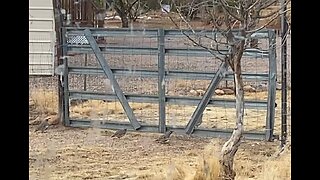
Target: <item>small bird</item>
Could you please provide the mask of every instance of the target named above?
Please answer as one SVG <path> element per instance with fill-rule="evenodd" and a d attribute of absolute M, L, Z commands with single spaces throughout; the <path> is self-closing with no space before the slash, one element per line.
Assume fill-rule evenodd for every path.
<path fill-rule="evenodd" d="M 127 130 L 128 129 L 120 129 L 122 130 L 118 130 L 110 137 L 115 137 L 120 138 L 124 136 L 126 134 Z"/>
<path fill-rule="evenodd" d="M 47 128 L 51 125 L 48 123 L 48 120 L 51 118 L 49 117 L 46 118 L 39 124 L 35 130 L 35 132 L 40 131 L 43 133 L 46 129 L 49 129 Z"/>
<path fill-rule="evenodd" d="M 156 142 L 164 144 L 164 143 L 168 143 L 169 141 L 169 139 L 171 135 L 174 131 L 170 130 L 168 131 L 164 134 L 159 137 L 155 140 Z"/>

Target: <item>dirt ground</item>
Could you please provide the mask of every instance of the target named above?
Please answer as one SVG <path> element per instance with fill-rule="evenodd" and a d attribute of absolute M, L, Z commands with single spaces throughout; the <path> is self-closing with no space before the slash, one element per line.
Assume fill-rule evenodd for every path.
<path fill-rule="evenodd" d="M 29 179 L 35 180 L 50 179 L 169 179 L 170 170 L 175 166 L 182 166 L 187 167 L 189 173 L 195 173 L 202 158 L 210 152 L 217 156 L 218 150 L 222 145 L 225 140 L 213 138 L 186 137 L 186 136 L 174 134 L 169 144 L 160 144 L 154 141 L 160 134 L 128 132 L 123 138 L 117 139 L 111 139 L 112 131 L 97 129 L 92 129 L 68 128 L 60 126 L 53 126 L 44 133 L 33 132 L 35 127 L 30 126 L 29 131 Z M 273 142 L 253 141 L 245 140 L 238 151 L 235 162 L 238 173 L 238 179 L 245 178 L 258 179 L 263 170 L 263 163 L 272 157 L 277 150 L 278 143 Z"/>

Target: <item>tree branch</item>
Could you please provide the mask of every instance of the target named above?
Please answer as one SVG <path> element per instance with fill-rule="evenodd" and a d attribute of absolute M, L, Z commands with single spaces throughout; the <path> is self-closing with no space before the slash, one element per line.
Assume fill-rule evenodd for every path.
<path fill-rule="evenodd" d="M 286 7 L 290 1 L 287 1 L 285 4 L 278 9 L 266 15 L 261 16 L 259 15 L 253 17 L 253 18 L 258 19 L 262 19 L 270 17 L 275 14 L 278 13 L 279 13 L 280 10 L 284 9 L 285 5 Z M 290 8 L 288 8 L 286 12 L 292 9 Z M 281 13 L 280 14 L 281 16 Z"/>
<path fill-rule="evenodd" d="M 251 10 L 253 7 L 254 9 L 254 5 L 255 6 L 262 0 L 256 0 L 253 4 L 246 9 L 244 10 L 247 12 Z"/>
<path fill-rule="evenodd" d="M 245 20 L 237 16 L 233 13 L 232 13 L 228 7 L 228 6 L 224 0 L 219 0 L 219 1 L 224 9 L 228 12 L 227 13 L 235 19 L 239 21 L 242 21 Z"/>
<path fill-rule="evenodd" d="M 132 7 L 140 0 L 136 0 L 128 7 L 129 11 L 133 8 Z"/>
<path fill-rule="evenodd" d="M 267 26 L 282 14 L 290 10 L 291 9 L 286 9 L 288 10 L 281 12 L 283 13 L 279 13 L 267 22 L 267 23 L 260 27 L 256 29 L 252 30 L 246 31 L 246 33 L 253 33 L 258 31 L 261 30 Z"/>
<path fill-rule="evenodd" d="M 267 8 L 276 2 L 278 1 L 276 0 L 271 0 L 268 4 L 268 1 L 264 2 L 265 3 L 260 6 L 259 5 L 259 9 L 266 9 Z"/>

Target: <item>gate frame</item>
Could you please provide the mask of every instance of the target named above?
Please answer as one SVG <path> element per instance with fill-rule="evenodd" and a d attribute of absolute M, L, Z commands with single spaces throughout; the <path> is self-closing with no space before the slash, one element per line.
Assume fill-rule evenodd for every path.
<path fill-rule="evenodd" d="M 191 134 L 203 136 L 220 137 L 229 137 L 232 133 L 232 129 L 224 129 L 194 128 L 197 121 L 202 115 L 203 110 L 210 104 L 214 104 L 219 106 L 219 100 L 210 98 L 219 82 L 223 79 L 231 79 L 232 75 L 226 73 L 227 66 L 222 62 L 220 69 L 215 73 L 208 73 L 204 72 L 193 75 L 194 79 L 203 79 L 208 78 L 212 80 L 210 85 L 205 94 L 201 99 L 188 97 L 183 98 L 171 97 L 165 96 L 165 85 L 164 81 L 166 77 L 183 75 L 183 73 L 190 75 L 190 72 L 185 71 L 183 72 L 173 71 L 173 75 L 164 69 L 165 61 L 165 54 L 186 55 L 191 55 L 202 56 L 209 51 L 205 50 L 195 49 L 188 49 L 164 48 L 165 36 L 172 36 L 183 35 L 180 30 L 175 30 L 153 29 L 148 30 L 144 29 L 139 30 L 102 28 L 82 28 L 62 27 L 64 50 L 64 76 L 63 80 L 64 92 L 64 121 L 66 126 L 77 127 L 92 127 L 91 120 L 86 119 L 78 120 L 69 118 L 69 103 L 70 97 L 77 99 L 96 99 L 101 100 L 115 97 L 115 95 L 96 93 L 73 92 L 68 90 L 68 73 L 82 74 L 103 73 L 109 77 L 116 71 L 110 68 L 109 73 L 102 65 L 103 71 L 101 69 L 79 68 L 69 67 L 67 55 L 68 51 L 77 51 L 77 47 L 67 44 L 66 37 L 66 32 L 72 32 L 77 35 L 85 36 L 89 41 L 89 45 L 83 45 L 78 52 L 85 53 L 94 51 L 96 56 L 101 56 L 101 51 L 106 51 L 111 48 L 99 46 L 94 40 L 93 36 L 104 36 L 112 34 L 123 35 L 132 33 L 132 31 L 141 32 L 148 36 L 152 36 L 156 35 L 158 39 L 158 48 L 126 48 L 132 53 L 132 49 L 138 50 L 138 54 L 142 50 L 147 50 L 153 51 L 154 55 L 158 55 L 158 72 L 153 75 L 158 77 L 158 101 L 154 97 L 148 96 L 142 97 L 138 95 L 129 95 L 123 94 L 124 100 L 127 105 L 128 101 L 138 102 L 159 103 L 159 126 L 140 123 L 141 126 L 128 123 L 118 122 L 114 121 L 94 120 L 98 124 L 94 127 L 112 129 L 120 129 L 125 128 L 132 130 L 163 133 L 167 129 L 171 129 L 183 134 Z M 260 51 L 246 50 L 243 56 L 269 57 L 268 88 L 267 113 L 265 132 L 244 132 L 244 137 L 250 139 L 255 139 L 271 141 L 275 138 L 273 131 L 274 126 L 275 106 L 276 80 L 276 63 L 275 30 L 263 30 L 252 35 L 252 38 L 267 38 L 269 41 L 269 51 Z M 184 101 L 185 104 L 195 104 L 196 101 L 198 105 L 191 118 L 186 126 L 167 126 L 165 120 L 165 108 L 167 103 L 180 103 Z M 263 107 L 264 102 L 252 101 L 245 101 L 245 106 L 251 107 L 254 103 L 259 107 Z M 122 96 L 120 87 L 115 88 L 118 98 Z M 100 64 L 107 61 L 103 57 L 97 58 Z M 256 78 L 258 77 L 267 79 L 260 74 L 250 74 Z M 147 70 L 140 70 L 146 74 L 155 73 Z M 243 78 L 250 78 L 249 74 L 244 73 Z M 118 49 L 122 47 L 112 47 L 111 50 Z M 233 106 L 232 103 L 226 101 L 225 103 L 229 103 L 229 106 Z M 113 85 L 117 80 L 113 79 Z M 207 33 L 213 34 L 212 30 Z M 188 32 L 190 30 L 185 30 L 184 33 Z"/>

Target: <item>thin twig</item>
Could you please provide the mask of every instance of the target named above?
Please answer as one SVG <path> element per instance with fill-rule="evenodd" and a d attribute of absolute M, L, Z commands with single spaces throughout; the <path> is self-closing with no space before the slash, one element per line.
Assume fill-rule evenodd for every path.
<path fill-rule="evenodd" d="M 244 19 L 241 18 L 236 16 L 235 14 L 231 12 L 229 8 L 227 6 L 226 2 L 223 0 L 219 0 L 222 6 L 227 12 L 227 13 L 235 19 L 239 21 L 243 21 Z"/>
<path fill-rule="evenodd" d="M 251 6 L 244 10 L 247 12 L 251 10 L 252 8 L 258 4 L 258 2 L 262 1 L 260 0 L 256 0 Z"/>
<path fill-rule="evenodd" d="M 256 29 L 248 31 L 245 32 L 247 33 L 253 33 L 259 31 L 263 29 L 267 26 L 282 14 L 288 11 L 283 11 L 283 12 L 278 14 L 268 21 L 267 23 L 260 27 Z"/>

